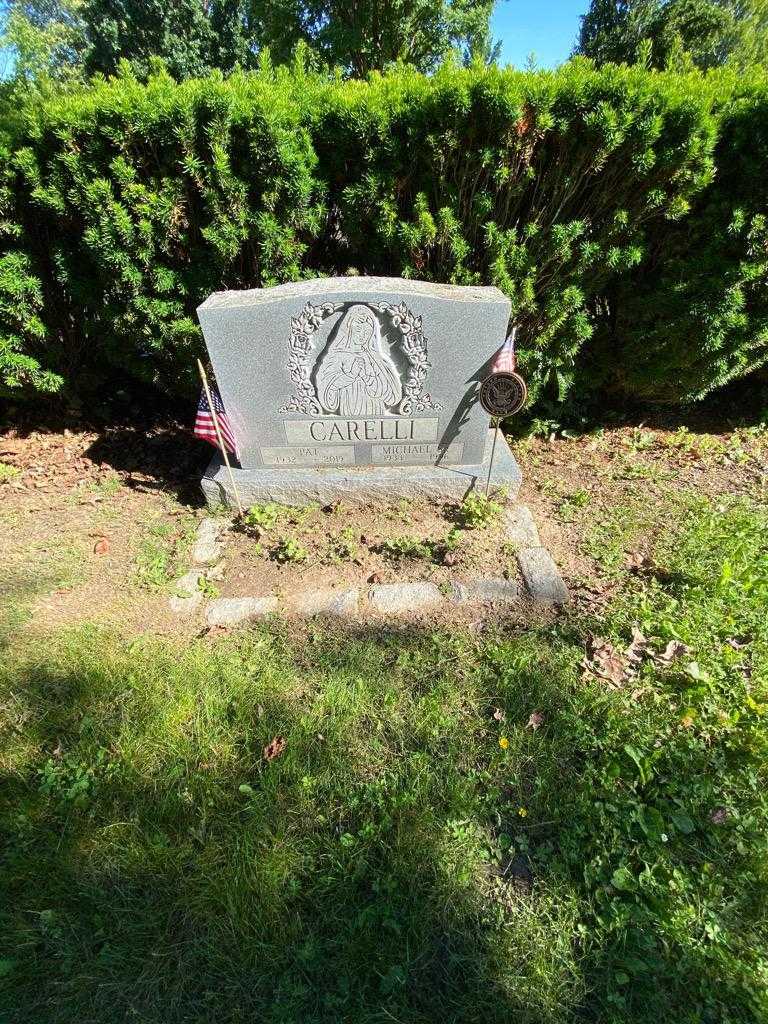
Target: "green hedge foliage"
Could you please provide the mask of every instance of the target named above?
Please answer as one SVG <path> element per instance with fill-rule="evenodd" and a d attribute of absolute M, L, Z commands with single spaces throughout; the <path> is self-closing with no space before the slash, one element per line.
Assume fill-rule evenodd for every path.
<path fill-rule="evenodd" d="M 764 78 L 740 79 L 728 72 L 675 74 L 623 66 L 598 69 L 578 58 L 552 73 L 446 66 L 429 78 L 404 68 L 364 81 L 344 81 L 312 72 L 302 65 L 274 69 L 264 60 L 258 72 L 177 83 L 160 73 L 144 84 L 123 75 L 8 116 L 1 159 L 0 224 L 5 248 L 0 264 L 0 375 L 6 388 L 89 390 L 125 374 L 181 393 L 194 388 L 193 357 L 202 347 L 194 309 L 210 292 L 347 272 L 498 285 L 510 298 L 520 340 L 521 363 L 534 395 L 558 396 L 590 383 L 678 400 L 697 396 L 766 362 L 767 269 L 765 160 L 768 143 L 768 84 Z"/>
<path fill-rule="evenodd" d="M 616 366 L 615 383 L 629 394 L 666 401 L 697 399 L 768 362 L 768 91 L 764 87 L 736 96 L 720 116 L 718 141 L 715 151 L 716 180 L 695 199 L 691 214 L 674 225 L 658 224 L 649 234 L 646 258 L 638 268 L 618 281 L 613 304 L 614 320 L 598 320 L 595 342 L 589 355 L 597 377 L 604 376 L 604 366 Z"/>

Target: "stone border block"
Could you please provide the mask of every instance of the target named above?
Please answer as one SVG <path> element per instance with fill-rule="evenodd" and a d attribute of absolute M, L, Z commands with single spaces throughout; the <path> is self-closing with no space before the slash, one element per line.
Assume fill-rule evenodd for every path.
<path fill-rule="evenodd" d="M 457 603 L 498 603 L 509 604 L 517 602 L 521 596 L 521 587 L 515 582 L 501 578 L 483 578 L 466 583 L 459 583 L 453 584 L 452 602 Z"/>
<path fill-rule="evenodd" d="M 212 601 L 208 607 L 206 614 L 207 624 L 213 626 L 232 626 L 255 619 L 263 618 L 278 610 L 278 601 L 276 597 L 244 597 L 242 598 L 218 598 Z"/>
<path fill-rule="evenodd" d="M 199 582 L 204 573 L 199 570 L 191 570 L 174 582 L 174 594 L 169 600 L 169 606 L 172 612 L 181 616 L 190 616 L 197 610 L 204 598 L 203 592 L 199 588 Z"/>
<path fill-rule="evenodd" d="M 438 604 L 444 600 L 443 595 L 435 584 L 425 582 L 414 583 L 377 585 L 371 588 L 368 595 L 371 607 L 378 612 L 392 614 L 405 614 Z"/>
<path fill-rule="evenodd" d="M 220 557 L 222 550 L 222 545 L 219 540 L 222 529 L 222 521 L 211 518 L 204 518 L 198 525 L 195 544 L 192 553 L 192 559 L 197 564 L 208 564 L 216 562 Z"/>
<path fill-rule="evenodd" d="M 292 613 L 307 617 L 315 615 L 352 616 L 358 611 L 360 597 L 360 593 L 358 589 L 338 590 L 329 590 L 306 591 L 287 598 L 285 602 L 287 609 Z"/>
<path fill-rule="evenodd" d="M 169 606 L 172 612 L 181 616 L 191 616 L 199 607 L 203 601 L 204 595 L 200 590 L 195 593 L 187 597 L 172 596 L 169 600 Z"/>
<path fill-rule="evenodd" d="M 508 542 L 519 548 L 540 547 L 541 543 L 538 531 L 532 515 L 527 506 L 521 505 L 517 505 L 506 511 L 504 517 L 506 538 Z"/>
<path fill-rule="evenodd" d="M 569 594 L 561 575 L 552 557 L 543 546 L 525 548 L 519 551 L 516 557 L 527 588 L 532 599 L 537 603 L 548 605 L 565 604 L 569 599 Z"/>
<path fill-rule="evenodd" d="M 201 570 L 194 569 L 189 571 L 175 581 L 173 585 L 174 591 L 178 596 L 189 597 L 200 592 L 198 588 L 200 579 L 205 575 Z"/>

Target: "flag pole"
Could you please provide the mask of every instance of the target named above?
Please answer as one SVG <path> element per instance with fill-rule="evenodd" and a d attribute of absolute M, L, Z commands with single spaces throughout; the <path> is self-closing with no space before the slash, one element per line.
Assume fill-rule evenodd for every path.
<path fill-rule="evenodd" d="M 233 492 L 236 501 L 239 514 L 243 517 L 244 511 L 237 488 L 229 459 L 227 450 L 222 437 L 217 414 L 211 395 L 205 370 L 201 361 L 197 358 L 197 364 L 214 425 L 217 438 L 226 467 Z"/>
<path fill-rule="evenodd" d="M 488 477 L 487 478 L 485 493 L 487 499 L 489 492 L 496 445 L 499 432 L 499 424 L 500 422 L 499 417 L 495 417 L 495 427 L 492 448 L 489 463 Z"/>

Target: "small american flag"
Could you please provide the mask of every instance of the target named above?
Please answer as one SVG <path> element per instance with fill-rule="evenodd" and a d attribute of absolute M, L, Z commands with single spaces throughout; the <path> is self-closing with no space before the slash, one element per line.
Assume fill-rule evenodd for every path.
<path fill-rule="evenodd" d="M 504 373 L 514 373 L 516 368 L 515 343 L 517 329 L 515 326 L 503 345 L 497 353 L 491 367 L 491 374 Z"/>
<path fill-rule="evenodd" d="M 204 388 L 200 396 L 194 429 L 194 435 L 198 438 L 209 442 L 218 448 L 219 446 L 213 419 Z M 223 403 L 215 385 L 211 385 L 210 390 L 212 399 L 223 441 L 228 451 L 236 456 L 236 444 L 234 434 L 225 411 Z"/>

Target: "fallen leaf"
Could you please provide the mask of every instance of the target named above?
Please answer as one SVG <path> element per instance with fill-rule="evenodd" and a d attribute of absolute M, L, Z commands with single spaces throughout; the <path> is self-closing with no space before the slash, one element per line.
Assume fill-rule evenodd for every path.
<path fill-rule="evenodd" d="M 265 760 L 270 761 L 276 758 L 284 751 L 286 744 L 286 740 L 281 736 L 275 736 L 265 747 L 263 753 Z"/>
<path fill-rule="evenodd" d="M 670 641 L 663 652 L 655 657 L 656 662 L 663 667 L 667 667 L 680 658 L 689 653 L 690 649 L 687 645 L 676 639 Z"/>
<path fill-rule="evenodd" d="M 744 636 L 732 637 L 726 639 L 726 643 L 735 650 L 740 650 L 748 646 L 752 639 L 748 634 Z"/>
<path fill-rule="evenodd" d="M 639 572 L 651 565 L 650 560 L 647 555 L 640 552 L 629 552 L 627 556 L 626 567 L 633 572 Z"/>
<path fill-rule="evenodd" d="M 506 715 L 504 711 L 500 708 L 494 708 L 493 714 L 492 716 L 495 721 L 502 722 L 506 720 Z"/>
<path fill-rule="evenodd" d="M 631 666 L 636 666 L 640 664 L 648 650 L 649 642 L 637 627 L 632 627 L 632 640 L 625 653 L 627 659 Z"/>
<path fill-rule="evenodd" d="M 611 642 L 600 638 L 590 636 L 587 641 L 586 656 L 582 663 L 584 670 L 582 678 L 586 678 L 591 674 L 606 681 L 615 688 L 620 687 L 624 680 L 626 666 L 622 655 L 616 650 Z"/>
<path fill-rule="evenodd" d="M 105 537 L 101 537 L 96 543 L 93 550 L 95 555 L 104 555 L 110 551 L 110 541 Z"/>
<path fill-rule="evenodd" d="M 380 574 L 375 571 L 368 579 L 367 583 L 374 584 L 378 584 L 382 583 L 382 578 Z"/>
<path fill-rule="evenodd" d="M 201 635 L 208 639 L 214 639 L 219 636 L 226 635 L 229 631 L 228 627 L 221 625 L 214 625 L 206 628 Z"/>
<path fill-rule="evenodd" d="M 526 727 L 535 731 L 543 724 L 545 717 L 543 713 L 539 711 L 533 711 L 528 720 Z"/>

